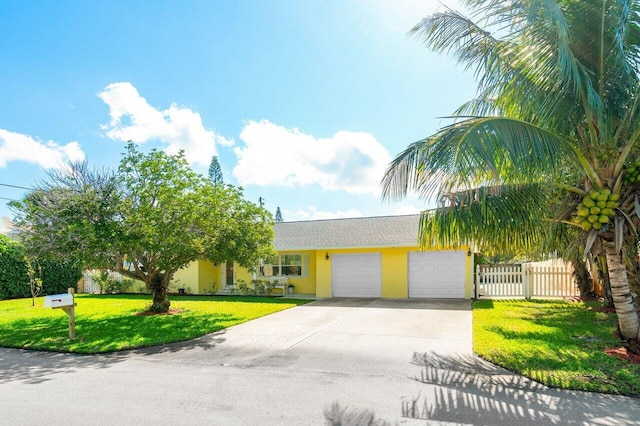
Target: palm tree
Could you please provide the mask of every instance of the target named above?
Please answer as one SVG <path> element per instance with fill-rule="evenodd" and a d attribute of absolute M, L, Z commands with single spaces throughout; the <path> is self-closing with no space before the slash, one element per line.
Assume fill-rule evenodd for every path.
<path fill-rule="evenodd" d="M 469 239 L 484 246 L 538 250 L 543 237 L 553 248 L 571 241 L 583 244 L 586 253 L 605 254 L 621 333 L 624 339 L 638 340 L 640 324 L 631 293 L 625 261 L 619 254 L 630 250 L 630 262 L 637 265 L 637 238 L 640 185 L 640 163 L 634 164 L 640 153 L 640 80 L 638 71 L 640 47 L 639 1 L 525 0 L 516 1 L 462 0 L 463 5 L 471 12 L 468 17 L 449 8 L 424 19 L 409 32 L 435 51 L 453 55 L 465 68 L 473 71 L 478 79 L 477 97 L 463 105 L 455 114 L 453 123 L 430 136 L 412 144 L 394 159 L 383 178 L 383 197 L 389 200 L 402 198 L 411 190 L 426 199 L 436 198 L 438 206 L 434 213 L 422 213 L 420 238 L 423 245 L 442 244 L 454 245 Z"/>

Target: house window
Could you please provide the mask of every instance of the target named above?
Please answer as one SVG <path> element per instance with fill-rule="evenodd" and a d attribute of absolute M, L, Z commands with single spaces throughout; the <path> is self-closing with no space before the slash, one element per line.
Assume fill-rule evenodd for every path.
<path fill-rule="evenodd" d="M 265 277 L 278 276 L 282 276 L 297 277 L 295 276 L 305 277 L 309 275 L 309 256 L 302 254 L 287 254 L 276 256 L 275 258 L 264 261 L 262 261 L 259 269 L 260 271 L 260 275 Z"/>

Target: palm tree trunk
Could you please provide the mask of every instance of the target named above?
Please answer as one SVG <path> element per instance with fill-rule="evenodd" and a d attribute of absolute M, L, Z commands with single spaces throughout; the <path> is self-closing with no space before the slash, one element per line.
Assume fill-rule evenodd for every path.
<path fill-rule="evenodd" d="M 620 331 L 622 338 L 626 340 L 637 340 L 640 329 L 640 322 L 634 306 L 625 265 L 616 249 L 614 242 L 604 242 L 613 299 L 619 323 Z"/>
<path fill-rule="evenodd" d="M 578 258 L 571 261 L 573 268 L 573 276 L 580 292 L 580 297 L 583 299 L 593 295 L 592 286 L 592 281 L 591 276 L 586 266 L 585 262 Z"/>
<path fill-rule="evenodd" d="M 602 289 L 602 294 L 604 301 L 604 306 L 610 308 L 614 308 L 614 304 L 611 292 L 611 288 L 610 281 L 607 264 L 606 256 L 598 255 L 595 264 L 598 269 L 598 276 Z"/>

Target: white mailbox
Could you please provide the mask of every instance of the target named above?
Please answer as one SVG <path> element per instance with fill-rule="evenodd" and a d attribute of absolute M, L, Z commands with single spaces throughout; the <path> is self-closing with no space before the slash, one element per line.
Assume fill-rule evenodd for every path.
<path fill-rule="evenodd" d="M 45 296 L 44 303 L 44 307 L 55 308 L 69 306 L 74 306 L 74 299 L 73 295 L 69 293 L 60 294 Z"/>

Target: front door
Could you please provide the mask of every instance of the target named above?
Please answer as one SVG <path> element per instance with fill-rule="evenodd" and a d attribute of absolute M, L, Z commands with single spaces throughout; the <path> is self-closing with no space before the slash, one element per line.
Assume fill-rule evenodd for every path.
<path fill-rule="evenodd" d="M 234 269 L 234 264 L 233 262 L 229 262 L 227 263 L 226 263 L 223 269 L 223 275 L 224 273 L 223 281 L 226 288 L 230 288 L 234 287 L 235 282 Z"/>

